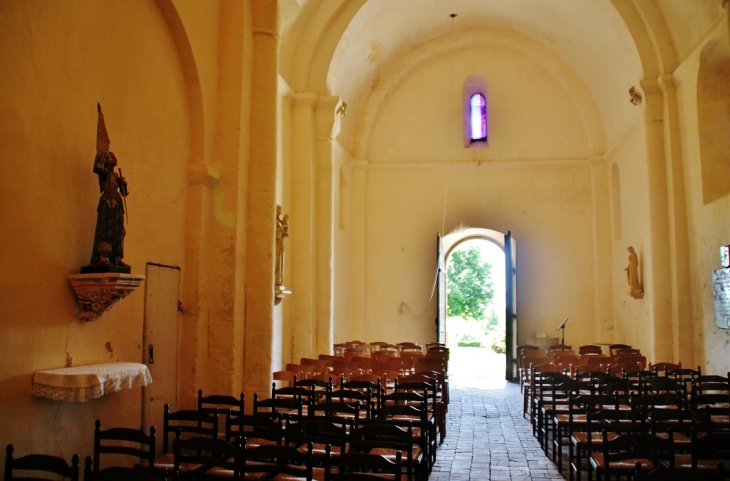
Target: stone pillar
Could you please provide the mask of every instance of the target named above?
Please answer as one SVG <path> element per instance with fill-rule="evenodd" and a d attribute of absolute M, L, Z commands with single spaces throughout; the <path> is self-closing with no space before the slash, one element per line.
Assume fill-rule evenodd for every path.
<path fill-rule="evenodd" d="M 671 314 L 673 347 L 672 358 L 666 358 L 676 361 L 680 359 L 690 365 L 696 365 L 694 344 L 694 323 L 689 321 L 692 317 L 691 293 L 689 259 L 689 246 L 685 188 L 676 86 L 672 75 L 661 75 L 658 80 L 658 85 L 663 95 L 663 101 L 665 168 L 667 179 L 669 230 L 669 263 L 671 279 Z"/>
<path fill-rule="evenodd" d="M 315 271 L 315 170 L 314 147 L 315 139 L 314 110 L 317 100 L 316 94 L 312 93 L 294 94 L 291 113 L 292 138 L 291 143 L 291 169 L 292 183 L 290 212 L 292 221 L 290 227 L 290 273 L 292 281 L 291 288 L 294 295 L 286 301 L 291 302 L 290 321 L 292 340 L 285 340 L 292 345 L 292 362 L 298 363 L 301 357 L 310 357 L 327 351 L 315 351 L 314 297 L 316 280 Z"/>
<path fill-rule="evenodd" d="M 315 113 L 316 137 L 315 147 L 316 163 L 316 200 L 316 237 L 315 250 L 317 262 L 316 269 L 316 301 L 315 308 L 316 336 L 315 349 L 317 353 L 329 352 L 333 342 L 333 298 L 334 276 L 334 231 L 335 223 L 334 188 L 336 176 L 334 170 L 334 140 L 339 132 L 340 120 L 335 111 L 340 99 L 334 96 L 325 96 L 318 99 Z"/>
<path fill-rule="evenodd" d="M 609 173 L 605 158 L 601 157 L 588 158 L 591 175 L 593 215 L 593 255 L 595 268 L 594 273 L 594 300 L 595 323 L 594 336 L 595 342 L 613 342 L 613 328 L 612 277 L 611 273 L 612 267 L 611 221 Z"/>
<path fill-rule="evenodd" d="M 278 2 L 270 0 L 251 0 L 253 42 L 250 161 L 248 181 L 248 201 L 245 298 L 244 365 L 244 391 L 248 399 L 253 399 L 253 392 L 268 393 L 272 377 L 273 327 L 274 311 L 274 256 L 276 221 L 275 216 L 276 208 L 277 126 L 278 74 L 277 70 L 279 42 L 278 31 Z"/>
<path fill-rule="evenodd" d="M 647 357 L 656 360 L 671 359 L 673 351 L 672 330 L 671 272 L 669 264 L 670 252 L 668 239 L 670 235 L 667 176 L 664 140 L 664 97 L 655 80 L 645 80 L 640 83 L 645 94 L 643 102 L 645 110 L 645 129 L 646 137 L 649 220 L 648 233 L 650 241 L 648 246 L 634 246 L 643 262 L 643 284 L 645 295 L 643 302 L 648 302 L 651 321 L 651 351 Z"/>

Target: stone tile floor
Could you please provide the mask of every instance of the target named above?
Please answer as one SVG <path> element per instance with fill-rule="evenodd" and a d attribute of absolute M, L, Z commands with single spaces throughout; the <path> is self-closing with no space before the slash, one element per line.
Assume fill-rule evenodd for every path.
<path fill-rule="evenodd" d="M 532 432 L 531 423 L 522 417 L 522 397 L 518 384 L 507 383 L 497 375 L 475 375 L 474 366 L 484 366 L 482 358 L 476 365 L 470 362 L 461 369 L 459 359 L 454 359 L 453 353 L 449 368 L 451 387 L 451 400 L 447 417 L 447 436 L 437 453 L 437 461 L 428 481 L 507 480 L 562 480 L 567 478 L 560 475 L 555 464 L 545 456 Z"/>

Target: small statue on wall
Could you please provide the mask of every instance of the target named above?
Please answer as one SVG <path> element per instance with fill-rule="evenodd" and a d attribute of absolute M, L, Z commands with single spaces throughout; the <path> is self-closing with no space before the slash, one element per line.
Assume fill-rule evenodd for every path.
<path fill-rule="evenodd" d="M 284 270 L 284 239 L 289 236 L 288 230 L 289 214 L 281 216 L 282 210 L 281 206 L 277 205 L 276 212 L 276 251 L 275 274 L 275 286 L 283 286 Z"/>
<path fill-rule="evenodd" d="M 97 174 L 101 193 L 97 209 L 97 219 L 90 265 L 81 268 L 82 273 L 116 272 L 121 273 L 131 273 L 131 267 L 123 262 L 124 252 L 124 239 L 126 232 L 124 225 L 125 209 L 125 198 L 129 193 L 127 181 L 123 176 L 121 170 L 115 171 L 117 160 L 114 154 L 109 151 L 110 141 L 106 130 L 104 118 L 100 105 L 98 103 L 97 146 L 97 152 L 94 163 L 93 172 Z"/>
<path fill-rule="evenodd" d="M 644 295 L 644 291 L 639 280 L 639 266 L 638 255 L 632 246 L 628 246 L 629 256 L 629 264 L 625 270 L 627 273 L 627 278 L 630 289 L 629 290 L 629 295 L 637 299 L 641 299 Z"/>

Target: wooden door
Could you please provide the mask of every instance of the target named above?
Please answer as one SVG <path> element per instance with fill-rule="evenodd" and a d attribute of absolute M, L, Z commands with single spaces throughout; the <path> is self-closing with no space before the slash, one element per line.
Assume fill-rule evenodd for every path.
<path fill-rule="evenodd" d="M 436 278 L 437 300 L 436 334 L 436 342 L 446 343 L 445 334 L 446 291 L 445 289 L 445 271 L 444 266 L 445 262 L 441 235 L 437 232 L 437 265 Z"/>
<path fill-rule="evenodd" d="M 516 266 L 516 248 L 515 241 L 510 231 L 508 231 L 504 239 L 506 287 L 506 317 L 505 315 L 506 329 L 505 337 L 506 343 L 506 380 L 511 381 L 516 376 L 517 314 L 516 277 L 517 273 Z"/>
<path fill-rule="evenodd" d="M 143 359 L 152 376 L 153 383 L 143 388 L 143 424 L 146 430 L 153 425 L 157 427 L 159 448 L 161 448 L 164 403 L 170 404 L 172 410 L 176 409 L 177 399 L 178 337 L 178 308 L 180 268 L 149 263 L 146 266 L 144 331 L 143 338 Z"/>

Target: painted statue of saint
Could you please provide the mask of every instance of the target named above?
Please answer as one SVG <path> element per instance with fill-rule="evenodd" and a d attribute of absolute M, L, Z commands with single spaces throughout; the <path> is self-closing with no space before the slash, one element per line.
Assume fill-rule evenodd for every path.
<path fill-rule="evenodd" d="M 282 217 L 281 212 L 282 211 L 281 206 L 277 205 L 276 212 L 276 248 L 275 271 L 275 286 L 283 286 L 284 268 L 284 238 L 289 237 L 288 228 L 289 217 L 288 214 Z"/>
<path fill-rule="evenodd" d="M 629 293 L 632 297 L 639 298 L 643 297 L 643 288 L 640 283 L 638 269 L 639 269 L 638 256 L 632 245 L 628 247 L 629 254 L 628 265 L 625 270 L 627 273 L 627 280 L 630 288 Z"/>
<path fill-rule="evenodd" d="M 97 220 L 90 266 L 117 266 L 116 271 L 131 271 L 130 266 L 123 262 L 124 252 L 124 239 L 126 232 L 124 225 L 125 205 L 125 197 L 129 194 L 128 185 L 120 170 L 116 172 L 117 160 L 114 154 L 109 151 L 109 140 L 100 106 L 98 106 L 97 151 L 94 163 L 93 172 L 97 174 L 101 193 L 97 209 Z"/>

